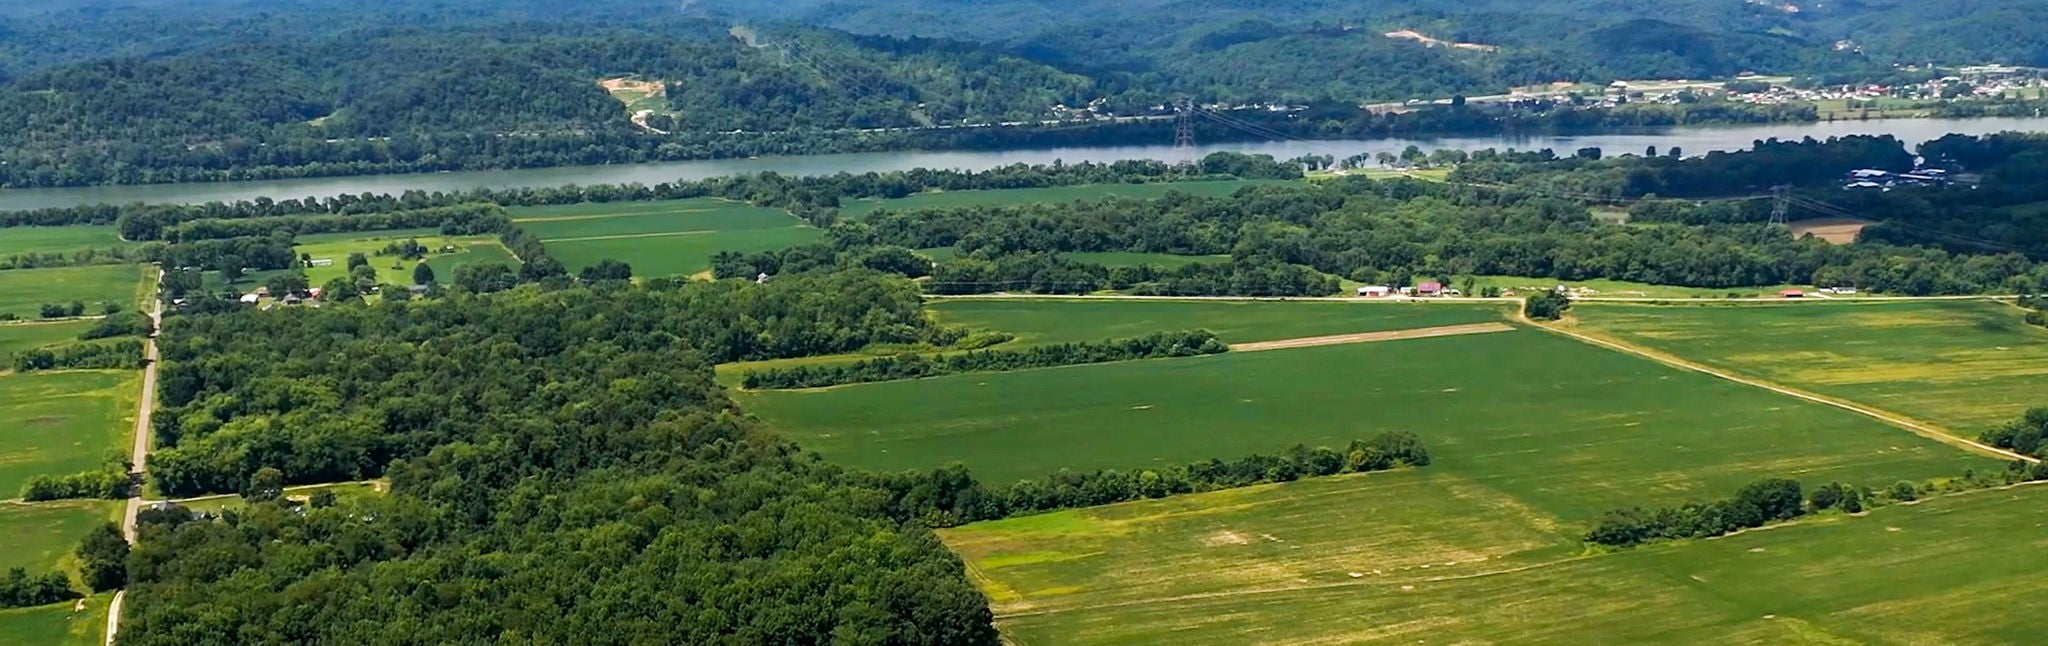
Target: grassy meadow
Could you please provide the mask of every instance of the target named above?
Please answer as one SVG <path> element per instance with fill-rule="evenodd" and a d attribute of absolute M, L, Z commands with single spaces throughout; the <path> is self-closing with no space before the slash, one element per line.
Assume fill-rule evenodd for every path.
<path fill-rule="evenodd" d="M 1589 296 L 1619 298 L 1720 299 L 1733 295 L 1744 298 L 1765 297 L 1776 297 L 1785 289 L 1800 289 L 1810 293 L 1815 292 L 1812 286 L 1788 285 L 1758 286 L 1721 289 L 1686 287 L 1601 279 L 1574 281 L 1529 277 L 1488 275 L 1474 277 L 1476 288 L 1491 286 L 1522 293 L 1535 289 L 1547 289 L 1562 285 L 1573 288 L 1592 290 Z M 1462 289 L 1461 284 L 1452 286 Z"/>
<path fill-rule="evenodd" d="M 378 256 L 377 252 L 393 243 L 413 238 L 431 250 L 425 261 L 435 270 L 437 279 L 445 282 L 451 280 L 455 269 L 461 265 L 488 262 L 516 263 L 511 254 L 495 236 L 443 236 L 435 228 L 391 231 L 308 235 L 295 238 L 295 252 L 320 260 L 331 260 L 333 264 L 322 267 L 308 267 L 305 271 L 311 285 L 316 287 L 348 275 L 347 258 L 352 253 L 361 253 L 368 257 L 372 267 L 377 270 L 380 282 L 388 284 L 411 285 L 414 262 L 391 256 Z M 444 254 L 437 251 L 446 246 L 457 247 L 457 252 Z"/>
<path fill-rule="evenodd" d="M 25 322 L 0 325 L 0 373 L 11 369 L 14 355 L 23 351 L 46 346 L 66 344 L 77 340 L 78 336 L 95 325 L 93 321 L 76 321 L 69 320 L 54 322 Z"/>
<path fill-rule="evenodd" d="M 1983 491 L 1879 509 L 1858 518 L 1833 513 L 1765 531 L 1607 553 L 1574 553 L 1545 541 L 1543 520 L 1453 488 L 1447 494 L 1431 488 L 1442 475 L 1393 472 L 1219 492 L 977 524 L 941 532 L 992 599 L 1006 635 L 1019 644 L 1189 644 L 1406 643 L 2029 644 L 2048 628 L 2048 561 L 2015 557 L 2048 547 L 2048 535 L 2035 515 L 2014 511 L 2048 507 L 2048 486 Z"/>
<path fill-rule="evenodd" d="M 133 431 L 133 416 L 139 396 L 141 373 L 130 371 L 63 371 L 0 375 L 0 420 L 7 420 L 0 428 L 0 498 L 16 498 L 27 481 L 35 475 L 63 475 L 97 468 L 110 452 L 128 447 Z"/>
<path fill-rule="evenodd" d="M 136 310 L 152 286 L 153 269 L 137 265 L 103 265 L 94 266 L 8 270 L 0 273 L 0 313 L 11 313 L 25 319 L 37 319 L 42 303 L 69 303 L 75 300 L 87 303 L 87 315 L 101 314 L 100 303 L 115 303 L 129 310 Z"/>
<path fill-rule="evenodd" d="M 0 610 L 0 646 L 99 646 L 105 642 L 105 631 L 112 593 L 91 595 L 82 600 L 83 608 L 78 608 L 81 602 L 77 601 L 37 607 Z"/>
<path fill-rule="evenodd" d="M 1812 303 L 1763 305 L 1677 306 L 1593 303 L 1573 308 L 1580 327 L 1698 362 L 1903 414 L 1969 437 L 2012 418 L 2032 406 L 2048 405 L 2048 330 L 2023 323 L 2021 309 L 1991 301 L 1918 301 L 1885 303 Z"/>
<path fill-rule="evenodd" d="M 511 213 L 518 226 L 541 239 L 552 255 L 574 272 L 609 257 L 632 265 L 635 275 L 647 277 L 696 274 L 710 268 L 710 256 L 721 251 L 766 251 L 818 241 L 823 233 L 783 211 L 709 198 L 667 201 L 512 208 Z"/>
<path fill-rule="evenodd" d="M 125 246 L 129 244 L 120 240 L 118 230 L 112 226 L 80 225 L 79 226 L 25 227 L 9 227 L 0 233 L 0 256 L 30 253 L 60 253 L 88 249 L 103 249 Z"/>
<path fill-rule="evenodd" d="M 1409 303 L 1405 302 L 1156 300 L 1129 301 L 1070 299 L 975 299 L 935 300 L 929 308 L 942 323 L 1013 333 L 1022 344 L 1077 342 L 1137 336 L 1156 331 L 1206 329 L 1218 334 L 1224 341 L 1236 343 L 1452 325 L 1507 320 L 1507 306 L 1497 303 Z"/>
<path fill-rule="evenodd" d="M 1760 477 L 1781 476 L 1871 484 L 1958 475 L 1968 468 L 1996 468 L 1993 463 L 1852 413 L 1689 372 L 1533 329 L 1513 332 L 947 377 L 806 391 L 738 392 L 742 404 L 809 449 L 853 466 L 884 470 L 933 468 L 957 459 L 986 481 L 1004 483 L 1070 469 L 1131 469 L 1279 451 L 1292 444 L 1339 446 L 1389 429 L 1421 434 L 1443 471 L 1515 496 L 1521 504 L 1577 525 L 1617 506 L 1716 498 Z"/>
<path fill-rule="evenodd" d="M 902 210 L 975 206 L 1007 206 L 1042 203 L 1061 203 L 1098 200 L 1111 197 L 1138 199 L 1153 199 L 1177 192 L 1198 196 L 1227 196 L 1246 186 L 1293 184 L 1284 180 L 1219 180 L 1131 184 L 1100 184 L 1038 188 L 949 191 L 928 192 L 895 199 L 847 200 L 841 204 L 840 215 L 851 218 L 859 218 L 880 209 Z"/>
<path fill-rule="evenodd" d="M 107 521 L 119 521 L 125 503 L 114 501 L 59 501 L 28 504 L 0 501 L 0 536 L 7 537 L 5 550 L 0 550 L 0 571 L 21 566 L 33 574 L 65 567 L 78 543 L 90 529 Z"/>

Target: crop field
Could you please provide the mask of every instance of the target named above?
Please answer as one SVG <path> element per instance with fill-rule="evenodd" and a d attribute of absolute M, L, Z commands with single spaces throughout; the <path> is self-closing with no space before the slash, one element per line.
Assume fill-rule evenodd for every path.
<path fill-rule="evenodd" d="M 2032 511 L 2048 506 L 2048 486 L 1984 491 L 1875 510 L 1866 516 L 1823 515 L 1771 530 L 1608 553 L 1576 553 L 1545 539 L 1544 521 L 1425 473 L 1396 472 L 1309 481 L 1070 511 L 973 525 L 941 532 L 991 598 L 1005 633 L 1017 644 L 1156 643 L 1169 637 L 1176 644 L 1398 643 L 1580 643 L 1987 644 L 2032 643 L 2048 626 L 2048 561 L 2016 557 L 2048 548 L 2048 533 Z"/>
<path fill-rule="evenodd" d="M 1441 470 L 1516 496 L 1526 506 L 1578 525 L 1616 506 L 1713 498 L 1760 477 L 1781 476 L 1870 484 L 1958 475 L 1968 468 L 1997 468 L 1997 464 L 1852 413 L 1665 366 L 1536 330 L 1514 332 L 985 374 L 807 390 L 739 393 L 743 404 L 807 448 L 853 466 L 885 470 L 933 468 L 958 459 L 988 482 L 1010 482 L 1068 469 L 1134 469 L 1279 451 L 1294 443 L 1337 446 L 1387 430 L 1409 430 L 1424 437 Z"/>
<path fill-rule="evenodd" d="M 75 300 L 84 301 L 88 307 L 87 314 L 96 315 L 100 313 L 99 303 L 116 303 L 129 310 L 137 309 L 152 284 L 145 276 L 145 271 L 153 271 L 138 265 L 94 266 L 8 270 L 0 273 L 0 313 L 12 313 L 22 318 L 32 319 L 38 317 L 41 304 L 49 303 L 69 303 Z"/>
<path fill-rule="evenodd" d="M 81 602 L 70 602 L 30 608 L 0 610 L 0 646 L 97 646 L 105 642 L 105 630 L 112 593 L 89 596 L 82 600 L 83 609 L 73 610 Z"/>
<path fill-rule="evenodd" d="M 1199 196 L 1227 196 L 1246 186 L 1294 184 L 1284 180 L 1220 180 L 1131 184 L 1100 184 L 1039 188 L 928 192 L 895 199 L 849 200 L 843 203 L 840 212 L 844 217 L 859 218 L 880 209 L 901 210 L 974 206 L 1007 206 L 1027 204 L 1091 201 L 1112 197 L 1139 199 L 1154 199 L 1174 191 Z"/>
<path fill-rule="evenodd" d="M 710 256 L 721 251 L 757 252 L 816 242 L 823 233 L 785 212 L 716 199 L 685 200 L 518 208 L 511 211 L 518 226 L 541 239 L 551 254 L 574 271 L 608 258 L 630 263 L 636 276 L 691 275 L 710 268 Z"/>
<path fill-rule="evenodd" d="M 76 340 L 79 335 L 94 325 L 92 321 L 62 321 L 49 323 L 35 322 L 0 324 L 0 372 L 10 371 L 15 353 L 40 347 L 63 344 Z"/>
<path fill-rule="evenodd" d="M 0 497 L 14 498 L 32 476 L 68 474 L 97 468 L 108 453 L 128 446 L 140 385 L 140 373 L 116 371 L 68 371 L 0 375 L 0 438 Z"/>
<path fill-rule="evenodd" d="M 60 501 L 28 504 L 0 501 L 0 536 L 7 537 L 5 550 L 0 550 L 0 572 L 16 567 L 22 567 L 33 573 L 40 573 L 63 566 L 71 557 L 73 550 L 90 529 L 102 523 L 121 519 L 122 503 L 109 501 Z"/>
<path fill-rule="evenodd" d="M 1293 301 L 1142 300 L 1130 301 L 1066 299 L 950 299 L 936 301 L 929 307 L 942 323 L 1013 333 L 1021 344 L 1077 342 L 1137 336 L 1158 331 L 1208 329 L 1227 342 L 1240 343 L 1351 333 L 1396 330 L 1507 320 L 1507 305 L 1485 302 L 1449 303 Z"/>
<path fill-rule="evenodd" d="M 2048 330 L 2025 324 L 2020 309 L 1990 301 L 1885 302 L 1881 303 L 1810 303 L 1736 306 L 1665 306 L 1622 304 L 1586 304 L 1574 309 L 1580 327 L 1709 365 L 1903 414 L 1972 438 L 1985 429 L 2013 418 L 2030 406 L 2048 405 Z"/>
<path fill-rule="evenodd" d="M 0 232 L 0 256 L 30 253 L 58 253 L 89 249 L 103 249 L 126 246 L 119 238 L 118 230 L 112 226 L 57 226 L 53 227 L 9 227 Z"/>
<path fill-rule="evenodd" d="M 455 268 L 465 264 L 488 262 L 515 263 L 511 253 L 493 236 L 444 237 L 432 229 L 299 236 L 295 241 L 295 251 L 318 260 L 333 261 L 327 266 L 305 268 L 311 286 L 319 287 L 331 280 L 349 275 L 346 260 L 351 253 L 361 253 L 368 257 L 371 267 L 377 270 L 380 282 L 387 284 L 411 285 L 414 262 L 394 256 L 378 256 L 377 252 L 396 242 L 413 239 L 431 250 L 425 261 L 436 271 L 436 279 L 446 283 L 452 279 Z M 443 254 L 438 250 L 453 245 L 459 251 Z"/>

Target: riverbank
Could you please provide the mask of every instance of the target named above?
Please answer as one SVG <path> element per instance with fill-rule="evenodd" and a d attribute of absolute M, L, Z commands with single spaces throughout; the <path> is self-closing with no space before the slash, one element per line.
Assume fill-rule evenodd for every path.
<path fill-rule="evenodd" d="M 915 151 L 798 156 L 401 175 L 375 175 L 260 181 L 0 190 L 0 211 L 97 204 L 231 202 L 266 197 L 282 199 L 369 193 L 396 194 L 411 190 L 428 191 L 633 183 L 647 184 L 766 172 L 800 176 L 930 169 L 984 170 L 1015 164 L 1106 162 L 1131 159 L 1187 161 L 1215 152 L 1262 154 L 1285 160 L 1305 155 L 1346 156 L 1400 151 L 1412 145 L 1424 149 L 1553 149 L 1563 153 L 1592 146 L 1614 153 L 1678 149 L 1691 156 L 1745 149 L 1764 139 L 1826 138 L 1853 135 L 1891 135 L 1911 145 L 1954 133 L 1974 135 L 2013 130 L 2048 131 L 2048 117 L 1963 119 L 1905 119 L 1654 128 L 1618 128 L 1591 134 L 1500 134 L 1481 136 L 1220 143 L 1182 149 L 1167 145 L 1058 147 L 988 151 Z"/>

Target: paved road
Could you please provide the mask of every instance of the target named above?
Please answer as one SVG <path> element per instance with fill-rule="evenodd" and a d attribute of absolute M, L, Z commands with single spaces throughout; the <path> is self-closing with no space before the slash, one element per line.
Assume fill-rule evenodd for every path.
<path fill-rule="evenodd" d="M 1462 297 L 1428 298 L 1394 297 L 1372 298 L 1343 296 L 1319 297 L 1178 296 L 1092 295 L 1084 296 L 1016 293 L 965 295 L 925 295 L 929 300 L 1005 300 L 1028 299 L 1077 300 L 1180 301 L 1271 301 L 1373 303 L 1435 303 L 1450 304 L 1483 302 L 1506 303 L 1522 303 L 1522 297 Z M 1819 298 L 1748 297 L 1742 298 L 1630 297 L 1574 297 L 1572 302 L 1661 303 L 1707 304 L 1722 303 L 1838 303 L 1845 302 L 1868 303 L 1934 301 L 2015 300 L 2019 295 L 1968 295 L 1961 296 L 1842 296 Z"/>
<path fill-rule="evenodd" d="M 148 453 L 151 445 L 152 426 L 151 421 L 156 398 L 159 356 L 155 331 L 145 341 L 145 363 L 141 395 L 139 399 L 131 458 L 131 473 L 140 476 L 146 473 Z M 137 541 L 137 517 L 143 504 L 142 489 L 138 486 L 125 504 L 122 528 L 125 537 L 131 544 Z M 105 643 L 110 646 L 114 643 L 125 599 L 125 589 L 117 591 L 110 603 Z M 160 330 L 162 322 L 163 301 L 153 298 L 150 313 L 153 330 Z M 161 284 L 163 273 L 160 269 L 157 283 Z"/>

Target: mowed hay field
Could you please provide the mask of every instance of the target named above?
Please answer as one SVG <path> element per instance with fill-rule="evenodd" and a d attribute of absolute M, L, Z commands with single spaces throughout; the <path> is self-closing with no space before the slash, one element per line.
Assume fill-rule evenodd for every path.
<path fill-rule="evenodd" d="M 1991 301 L 1921 301 L 1888 303 L 1809 303 L 1769 305 L 1673 306 L 1591 303 L 1574 308 L 1579 327 L 1691 360 L 1909 416 L 1972 439 L 1985 429 L 2012 419 L 2031 406 L 2048 405 L 2048 330 L 2025 324 L 2021 309 Z"/>
<path fill-rule="evenodd" d="M 853 466 L 883 470 L 926 469 L 958 459 L 986 481 L 1004 483 L 1070 469 L 1135 469 L 1279 451 L 1292 444 L 1338 446 L 1388 430 L 1415 431 L 1430 446 L 1439 470 L 1515 496 L 1521 504 L 1579 527 L 1612 507 L 1719 497 L 1759 477 L 1780 476 L 1870 484 L 1958 475 L 1968 468 L 1998 468 L 1998 464 L 1849 412 L 1666 366 L 1530 328 L 1509 332 L 948 377 L 813 390 L 739 393 L 743 404 L 807 448 Z"/>
<path fill-rule="evenodd" d="M 1098 200 L 1110 197 L 1138 199 L 1154 199 L 1175 192 L 1198 196 L 1227 196 L 1246 186 L 1297 184 L 1286 180 L 1218 180 L 1132 184 L 1097 184 L 1040 188 L 947 191 L 920 193 L 902 198 L 849 200 L 842 203 L 840 210 L 842 217 L 858 218 L 884 208 L 897 211 L 928 208 L 947 208 L 971 206 L 1004 206 Z"/>
<path fill-rule="evenodd" d="M 1138 336 L 1157 331 L 1208 329 L 1227 342 L 1237 343 L 1453 325 L 1507 320 L 1509 306 L 1498 303 L 1403 303 L 1397 302 L 1044 299 L 996 299 L 972 298 L 935 300 L 929 308 L 942 323 L 1013 333 L 1024 344 L 1063 343 Z"/>
<path fill-rule="evenodd" d="M 116 303 L 131 311 L 136 310 L 151 287 L 154 269 L 138 265 L 107 265 L 97 266 L 27 269 L 0 271 L 0 313 L 12 313 L 22 318 L 31 319 L 38 317 L 41 304 L 49 303 L 70 303 L 75 300 L 84 301 L 88 306 L 87 315 L 101 314 L 99 303 Z"/>
<path fill-rule="evenodd" d="M 636 275 L 649 277 L 694 274 L 710 268 L 710 256 L 721 251 L 757 252 L 800 245 L 818 240 L 823 233 L 784 211 L 757 207 L 741 203 L 707 198 L 685 200 L 515 208 L 510 211 L 518 226 L 542 240 L 549 253 L 574 272 L 607 258 L 630 263 Z"/>
<path fill-rule="evenodd" d="M 56 226 L 52 227 L 8 227 L 0 230 L 0 256 L 29 253 L 61 253 L 89 249 L 105 249 L 129 245 L 120 240 L 118 230 L 112 226 Z"/>
<path fill-rule="evenodd" d="M 105 643 L 105 631 L 112 593 L 89 596 L 82 601 L 84 608 L 73 611 L 80 602 L 67 602 L 38 607 L 0 610 L 0 646 L 96 646 Z"/>
<path fill-rule="evenodd" d="M 0 498 L 16 498 L 27 481 L 35 475 L 64 475 L 97 468 L 109 453 L 127 447 L 133 431 L 133 416 L 140 393 L 140 372 L 125 371 L 64 371 L 0 375 L 0 442 Z"/>
<path fill-rule="evenodd" d="M 1434 493 L 1435 475 L 1394 472 L 1195 495 L 993 522 L 941 531 L 991 597 L 1004 632 L 1018 644 L 1568 643 L 1971 644 L 2034 644 L 2048 628 L 2048 560 L 2021 557 L 2048 548 L 2048 532 L 2036 512 L 2048 506 L 2048 486 L 1984 491 L 1880 509 L 1861 517 L 1833 515 L 1718 539 L 1654 545 L 1620 552 L 1573 554 L 1530 538 L 1543 530 L 1525 517 L 1459 491 Z M 1208 593 L 1178 594 L 1192 582 L 1208 584 Z M 1427 570 L 1416 562 L 1431 556 L 1442 559 Z"/>

